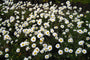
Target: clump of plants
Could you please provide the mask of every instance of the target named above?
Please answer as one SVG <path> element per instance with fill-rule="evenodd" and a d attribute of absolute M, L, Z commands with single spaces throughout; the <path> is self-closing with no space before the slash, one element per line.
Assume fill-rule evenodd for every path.
<path fill-rule="evenodd" d="M 57 4 L 52 4 L 52 2 L 50 2 L 42 4 L 30 4 L 32 3 L 28 1 L 24 2 L 20 1 L 18 3 L 10 2 L 7 1 L 7 2 L 0 4 L 0 57 L 4 57 L 5 59 L 14 60 L 41 60 L 55 58 L 53 59 L 58 59 L 58 60 L 63 58 L 68 57 L 72 58 L 80 56 L 88 53 L 88 49 L 90 49 L 90 42 L 89 44 L 90 38 L 90 23 L 89 18 L 90 14 L 88 10 L 86 12 L 82 12 L 82 10 L 83 8 L 75 6 L 72 6 L 69 1 L 66 1 L 66 3 L 60 3 L 60 6 L 56 5 Z"/>

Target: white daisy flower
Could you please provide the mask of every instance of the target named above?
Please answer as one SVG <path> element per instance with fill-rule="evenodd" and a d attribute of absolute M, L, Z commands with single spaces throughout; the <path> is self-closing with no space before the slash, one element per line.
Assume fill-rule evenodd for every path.
<path fill-rule="evenodd" d="M 42 23 L 42 19 L 39 19 L 37 22 L 38 25 L 41 25 Z"/>
<path fill-rule="evenodd" d="M 32 54 L 34 56 L 38 55 L 37 54 L 37 51 L 33 51 Z"/>
<path fill-rule="evenodd" d="M 9 48 L 7 48 L 6 47 L 5 52 L 9 52 Z"/>
<path fill-rule="evenodd" d="M 55 46 L 56 48 L 60 48 L 60 44 L 56 44 Z"/>
<path fill-rule="evenodd" d="M 86 37 L 87 42 L 89 39 L 90 41 L 90 37 Z"/>
<path fill-rule="evenodd" d="M 43 44 L 43 47 L 46 48 L 47 46 L 47 44 Z"/>
<path fill-rule="evenodd" d="M 90 32 L 88 32 L 88 35 L 90 35 Z"/>
<path fill-rule="evenodd" d="M 37 53 L 41 50 L 37 47 L 33 50 L 36 51 L 37 51 Z"/>
<path fill-rule="evenodd" d="M 75 54 L 80 54 L 82 50 L 82 48 L 78 48 L 75 52 Z"/>
<path fill-rule="evenodd" d="M 76 31 L 80 34 L 83 34 L 84 32 L 83 31 L 79 29 L 79 30 Z"/>
<path fill-rule="evenodd" d="M 79 45 L 83 45 L 84 43 L 84 41 L 82 40 L 78 42 Z"/>
<path fill-rule="evenodd" d="M 36 42 L 36 37 L 34 35 L 32 38 L 31 36 L 31 41 L 34 42 Z"/>
<path fill-rule="evenodd" d="M 54 37 L 58 36 L 57 33 L 54 32 L 53 35 Z"/>
<path fill-rule="evenodd" d="M 89 30 L 85 29 L 84 28 L 84 32 L 87 32 Z"/>
<path fill-rule="evenodd" d="M 16 17 L 11 16 L 10 18 L 10 22 L 14 22 L 15 18 Z"/>
<path fill-rule="evenodd" d="M 73 17 L 73 15 L 69 15 L 69 18 L 72 19 Z"/>
<path fill-rule="evenodd" d="M 37 47 L 36 46 L 36 44 L 34 43 L 30 46 L 33 48 Z"/>
<path fill-rule="evenodd" d="M 73 43 L 73 38 L 69 38 L 68 41 L 68 42 Z"/>
<path fill-rule="evenodd" d="M 40 50 L 41 55 L 43 52 L 44 54 L 44 50 Z"/>
<path fill-rule="evenodd" d="M 69 49 L 69 53 L 73 53 L 73 49 Z"/>
<path fill-rule="evenodd" d="M 65 47 L 64 51 L 67 52 L 69 52 L 69 48 Z"/>
<path fill-rule="evenodd" d="M 63 54 L 63 50 L 58 50 L 58 54 L 61 55 Z"/>
<path fill-rule="evenodd" d="M 20 44 L 20 47 L 24 47 L 25 45 L 24 41 L 23 43 L 22 41 Z"/>
<path fill-rule="evenodd" d="M 62 28 L 64 28 L 64 25 L 59 26 Z"/>
<path fill-rule="evenodd" d="M 59 38 L 58 42 L 59 41 L 61 44 L 62 42 L 63 44 L 64 40 L 63 38 Z"/>
<path fill-rule="evenodd" d="M 10 36 L 7 34 L 5 35 L 4 36 L 4 40 L 8 40 L 6 39 L 11 40 Z"/>
<path fill-rule="evenodd" d="M 39 38 L 43 37 L 43 35 L 44 34 L 40 33 L 36 36 Z"/>
<path fill-rule="evenodd" d="M 2 53 L 4 52 L 0 51 L 0 55 L 4 54 Z"/>
<path fill-rule="evenodd" d="M 49 55 L 45 55 L 45 59 L 49 59 Z"/>
<path fill-rule="evenodd" d="M 50 36 L 50 32 L 48 31 L 46 31 L 45 34 L 49 36 Z"/>
<path fill-rule="evenodd" d="M 8 58 L 9 56 L 9 54 L 5 54 L 5 58 Z"/>
<path fill-rule="evenodd" d="M 50 32 L 53 33 L 54 33 L 54 29 L 50 29 Z"/>
<path fill-rule="evenodd" d="M 51 51 L 52 50 L 52 46 L 50 44 L 48 47 L 48 51 Z"/>
<path fill-rule="evenodd" d="M 86 54 L 87 52 L 86 48 L 85 50 L 84 48 L 82 51 L 83 54 Z"/>
<path fill-rule="evenodd" d="M 20 52 L 20 48 L 17 48 L 16 51 L 18 54 Z"/>
<path fill-rule="evenodd" d="M 26 51 L 28 51 L 30 48 L 31 47 L 26 47 Z"/>
<path fill-rule="evenodd" d="M 28 56 L 28 59 L 32 59 L 32 57 L 30 56 Z"/>
<path fill-rule="evenodd" d="M 28 60 L 28 58 L 24 57 L 24 60 Z"/>

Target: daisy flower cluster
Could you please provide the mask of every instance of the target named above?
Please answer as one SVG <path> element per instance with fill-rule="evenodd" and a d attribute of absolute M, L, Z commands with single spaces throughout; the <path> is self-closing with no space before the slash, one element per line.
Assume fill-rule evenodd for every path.
<path fill-rule="evenodd" d="M 64 56 L 67 57 L 72 57 L 80 55 L 87 54 L 90 47 L 90 42 L 89 44 L 90 38 L 90 22 L 87 20 L 90 18 L 86 18 L 89 16 L 89 11 L 82 13 L 82 7 L 72 6 L 71 7 L 70 1 L 66 1 L 66 3 L 60 3 L 60 6 L 57 5 L 50 2 L 42 4 L 30 4 L 32 3 L 28 1 L 24 2 L 20 1 L 17 3 L 12 2 L 14 1 L 9 2 L 7 1 L 1 4 L 0 5 L 0 58 L 2 55 L 5 59 L 10 60 L 19 60 L 17 59 L 24 60 L 30 60 L 30 59 L 34 60 L 39 59 L 39 60 L 48 59 L 52 57 L 55 58 Z"/>

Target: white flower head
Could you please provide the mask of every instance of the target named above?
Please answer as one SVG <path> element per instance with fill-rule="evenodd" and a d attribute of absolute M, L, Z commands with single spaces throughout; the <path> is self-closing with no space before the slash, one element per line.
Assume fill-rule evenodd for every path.
<path fill-rule="evenodd" d="M 63 50 L 58 50 L 58 54 L 61 55 L 63 54 Z"/>
<path fill-rule="evenodd" d="M 88 32 L 89 37 L 90 36 L 90 32 Z"/>
<path fill-rule="evenodd" d="M 48 31 L 46 31 L 45 34 L 49 36 L 50 36 L 50 32 Z"/>
<path fill-rule="evenodd" d="M 18 54 L 20 52 L 20 48 L 17 48 L 16 51 Z"/>
<path fill-rule="evenodd" d="M 7 48 L 6 47 L 5 52 L 9 52 L 9 48 Z"/>
<path fill-rule="evenodd" d="M 56 44 L 55 46 L 56 48 L 60 48 L 60 44 Z"/>
<path fill-rule="evenodd" d="M 36 46 L 36 44 L 34 43 L 30 46 L 33 48 L 37 47 Z"/>
<path fill-rule="evenodd" d="M 67 52 L 69 52 L 69 48 L 65 47 L 64 51 Z"/>
<path fill-rule="evenodd" d="M 11 37 L 7 34 L 5 35 L 4 36 L 4 40 L 8 40 L 6 39 L 11 40 Z"/>
<path fill-rule="evenodd" d="M 4 54 L 2 53 L 4 52 L 0 51 L 0 55 Z"/>
<path fill-rule="evenodd" d="M 36 36 L 39 38 L 43 37 L 43 35 L 44 34 L 40 33 Z"/>
<path fill-rule="evenodd" d="M 25 45 L 24 41 L 23 43 L 22 41 L 20 44 L 20 47 L 24 47 Z"/>
<path fill-rule="evenodd" d="M 45 59 L 49 59 L 49 55 L 45 55 Z"/>
<path fill-rule="evenodd" d="M 83 45 L 84 43 L 84 41 L 82 40 L 78 42 L 79 45 Z"/>
<path fill-rule="evenodd" d="M 39 19 L 37 22 L 38 25 L 41 25 L 42 23 L 42 19 Z"/>
<path fill-rule="evenodd" d="M 69 53 L 73 53 L 73 49 L 69 49 Z"/>
<path fill-rule="evenodd" d="M 26 51 L 28 51 L 30 48 L 31 47 L 26 47 Z"/>
<path fill-rule="evenodd" d="M 24 60 L 28 60 L 28 58 L 24 57 Z"/>
<path fill-rule="evenodd" d="M 15 18 L 16 17 L 11 16 L 10 18 L 10 22 L 14 22 Z"/>
<path fill-rule="evenodd" d="M 83 54 L 86 54 L 87 52 L 86 48 L 85 50 L 84 48 L 82 51 Z"/>
<path fill-rule="evenodd" d="M 52 46 L 50 44 L 48 47 L 48 51 L 51 51 L 52 50 Z"/>
<path fill-rule="evenodd" d="M 9 54 L 5 54 L 5 58 L 8 58 L 9 56 Z"/>
<path fill-rule="evenodd" d="M 76 31 L 80 34 L 83 34 L 84 32 L 83 31 L 79 29 L 79 30 Z"/>
<path fill-rule="evenodd" d="M 34 42 L 36 42 L 36 37 L 34 35 L 32 38 L 31 36 L 31 41 Z"/>
<path fill-rule="evenodd" d="M 82 48 L 78 48 L 75 52 L 75 54 L 80 54 L 82 50 Z"/>
<path fill-rule="evenodd" d="M 68 42 L 73 43 L 73 38 L 69 38 L 68 41 Z"/>
<path fill-rule="evenodd" d="M 63 38 L 59 38 L 58 42 L 59 41 L 61 44 L 62 42 L 63 44 L 64 40 Z"/>
<path fill-rule="evenodd" d="M 34 56 L 38 55 L 37 54 L 37 51 L 33 51 L 32 54 Z"/>

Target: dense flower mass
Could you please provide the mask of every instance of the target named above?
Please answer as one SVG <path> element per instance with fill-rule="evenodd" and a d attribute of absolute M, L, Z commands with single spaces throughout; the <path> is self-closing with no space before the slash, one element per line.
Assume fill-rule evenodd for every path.
<path fill-rule="evenodd" d="M 89 44 L 90 36 L 90 22 L 86 19 L 89 13 L 89 11 L 87 11 L 84 13 L 82 13 L 82 8 L 80 7 L 75 6 L 71 6 L 70 2 L 68 1 L 65 2 L 67 3 L 61 3 L 61 5 L 59 6 L 55 4 L 52 4 L 52 2 L 41 4 L 30 4 L 32 3 L 27 1 L 25 2 L 20 1 L 17 3 L 11 2 L 7 2 L 0 4 L 0 56 L 4 56 L 6 59 L 15 60 L 15 59 L 18 60 L 18 59 L 23 60 L 27 60 L 31 59 L 33 60 L 40 59 L 38 60 L 48 59 L 52 57 L 56 57 L 55 58 L 64 56 L 68 57 L 67 56 L 71 57 L 72 56 L 76 56 L 88 53 L 88 51 L 87 51 L 90 47 L 90 42 Z"/>

